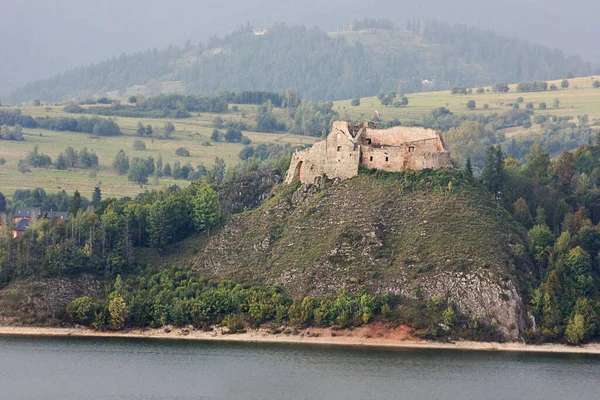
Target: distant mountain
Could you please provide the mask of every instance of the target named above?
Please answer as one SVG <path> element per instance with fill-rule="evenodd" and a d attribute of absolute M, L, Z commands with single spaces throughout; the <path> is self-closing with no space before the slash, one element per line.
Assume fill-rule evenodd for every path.
<path fill-rule="evenodd" d="M 592 67 L 579 57 L 567 57 L 560 51 L 513 38 L 504 37 L 488 31 L 457 24 L 453 25 L 434 21 L 410 21 L 405 29 L 396 28 L 389 21 L 365 19 L 354 24 L 354 30 L 328 34 L 318 29 L 310 29 L 300 26 L 275 25 L 266 31 L 255 31 L 248 25 L 224 37 L 213 37 L 208 43 L 182 48 L 172 47 L 116 57 L 94 65 L 77 68 L 51 78 L 32 82 L 12 92 L 6 100 L 12 104 L 33 100 L 54 101 L 105 95 L 116 90 L 123 96 L 136 91 L 151 94 L 171 87 L 190 93 L 208 94 L 221 90 L 261 90 L 280 91 L 290 88 L 298 89 L 304 98 L 330 100 L 373 95 L 381 91 L 395 90 L 400 86 L 403 92 L 446 89 L 456 84 L 476 86 L 501 82 L 517 82 L 525 80 L 560 78 L 569 72 L 578 77 L 592 74 Z"/>

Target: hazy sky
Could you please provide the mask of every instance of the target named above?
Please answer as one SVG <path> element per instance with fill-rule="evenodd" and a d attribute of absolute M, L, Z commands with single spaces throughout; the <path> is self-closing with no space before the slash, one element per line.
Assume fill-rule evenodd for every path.
<path fill-rule="evenodd" d="M 320 27 L 327 30 L 335 30 L 346 25 L 354 18 L 371 17 L 387 17 L 404 26 L 408 17 L 433 18 L 450 22 L 461 22 L 560 48 L 568 53 L 577 53 L 592 61 L 600 60 L 600 47 L 593 45 L 600 32 L 600 2 L 596 0 L 570 0 L 567 5 L 563 0 L 374 0 L 369 2 L 362 0 L 306 0 L 302 1 L 276 0 L 168 0 L 164 1 L 142 0 L 0 0 L 0 94 L 31 79 L 45 77 L 79 65 L 102 60 L 114 55 L 155 47 L 161 48 L 169 44 L 183 44 L 188 37 L 193 41 L 204 40 L 213 33 L 224 34 L 248 21 L 256 27 L 266 27 L 277 21 Z"/>

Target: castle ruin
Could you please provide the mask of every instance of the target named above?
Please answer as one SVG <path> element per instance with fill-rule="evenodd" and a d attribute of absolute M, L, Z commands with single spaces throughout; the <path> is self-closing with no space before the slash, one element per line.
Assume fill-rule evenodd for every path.
<path fill-rule="evenodd" d="M 285 179 L 286 183 L 300 182 L 314 184 L 316 179 L 324 175 L 331 179 L 337 178 L 346 179 L 357 176 L 359 164 L 369 169 L 379 169 L 392 172 L 400 172 L 408 169 L 413 170 L 451 168 L 450 155 L 438 131 L 422 127 L 408 127 L 398 126 L 385 129 L 378 129 L 373 122 L 357 125 L 343 121 L 333 122 L 332 130 L 325 140 L 317 142 L 310 148 L 295 153 Z"/>

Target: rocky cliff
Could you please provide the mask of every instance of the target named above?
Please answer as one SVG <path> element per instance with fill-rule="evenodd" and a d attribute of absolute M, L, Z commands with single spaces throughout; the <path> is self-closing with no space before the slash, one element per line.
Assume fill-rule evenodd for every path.
<path fill-rule="evenodd" d="M 361 173 L 358 177 L 340 182 L 329 182 L 316 186 L 280 185 L 260 207 L 251 211 L 231 216 L 226 224 L 191 261 L 195 269 L 208 277 L 231 278 L 241 282 L 279 284 L 292 294 L 321 294 L 365 285 L 372 290 L 426 300 L 437 295 L 455 302 L 460 310 L 467 315 L 477 314 L 481 320 L 495 325 L 509 337 L 518 338 L 524 332 L 525 314 L 520 288 L 530 277 L 530 264 L 525 253 L 525 232 L 511 217 L 480 185 L 463 178 L 459 172 L 443 171 L 408 172 L 400 174 L 375 174 Z"/>

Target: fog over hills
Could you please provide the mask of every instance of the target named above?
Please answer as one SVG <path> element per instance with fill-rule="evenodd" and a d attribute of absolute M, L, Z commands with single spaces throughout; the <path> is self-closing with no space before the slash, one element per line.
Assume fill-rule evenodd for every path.
<path fill-rule="evenodd" d="M 431 18 L 491 29 L 500 33 L 559 48 L 567 54 L 578 54 L 593 62 L 600 60 L 600 52 L 592 42 L 600 33 L 600 26 L 594 21 L 600 10 L 600 3 L 592 0 L 572 0 L 567 6 L 560 0 L 507 0 L 503 2 L 486 2 L 471 0 L 425 0 L 421 1 L 393 0 L 381 0 L 366 3 L 354 0 L 321 2 L 316 0 L 306 0 L 302 2 L 265 0 L 260 2 L 252 2 L 237 0 L 213 1 L 174 0 L 170 2 L 162 2 L 135 0 L 91 0 L 84 2 L 73 0 L 22 0 L 18 1 L 0 0 L 3 18 L 0 36 L 0 94 L 4 94 L 30 80 L 44 78 L 74 67 L 100 61 L 112 56 L 155 47 L 161 48 L 171 44 L 182 45 L 188 38 L 194 42 L 205 40 L 214 34 L 225 34 L 247 22 L 257 27 L 266 27 L 277 21 L 319 27 L 328 31 L 335 31 L 347 26 L 352 19 L 366 17 L 387 17 L 402 26 L 409 17 Z"/>

